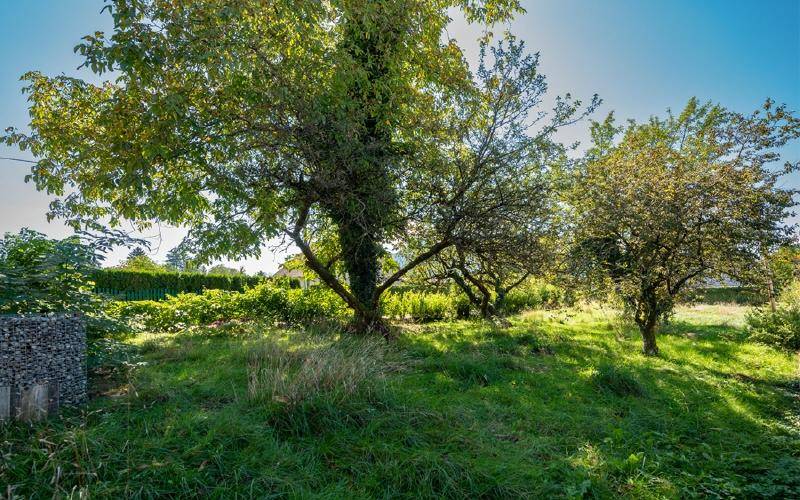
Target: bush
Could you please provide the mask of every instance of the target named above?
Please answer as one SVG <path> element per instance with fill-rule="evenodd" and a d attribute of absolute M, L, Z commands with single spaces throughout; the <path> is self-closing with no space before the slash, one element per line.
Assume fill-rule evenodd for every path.
<path fill-rule="evenodd" d="M 565 294 L 563 290 L 553 285 L 538 281 L 533 281 L 510 291 L 501 305 L 503 312 L 507 314 L 515 314 L 525 310 L 546 307 L 553 307 L 563 303 Z"/>
<path fill-rule="evenodd" d="M 45 235 L 29 229 L 23 229 L 17 234 L 7 233 L 0 241 L 0 313 L 21 314 L 64 312 L 78 312 L 90 314 L 98 309 L 98 302 L 92 291 L 92 285 L 89 275 L 97 260 L 94 250 L 75 237 L 59 240 L 49 239 Z"/>
<path fill-rule="evenodd" d="M 706 304 L 732 303 L 744 305 L 756 305 L 764 303 L 765 297 L 757 289 L 745 287 L 705 287 L 693 290 L 688 297 L 690 301 Z"/>
<path fill-rule="evenodd" d="M 410 319 L 420 322 L 434 321 L 455 318 L 460 307 L 461 309 L 459 316 L 463 314 L 463 303 L 466 299 L 460 299 L 456 294 L 436 293 L 430 293 L 415 291 L 405 291 L 397 293 L 391 292 L 382 298 L 383 312 L 388 317 L 401 320 Z"/>
<path fill-rule="evenodd" d="M 205 290 L 200 293 L 180 293 L 160 301 L 147 300 L 126 302 L 118 300 L 106 308 L 111 317 L 125 320 L 138 329 L 153 331 L 178 331 L 187 327 L 234 319 L 252 319 L 306 325 L 324 320 L 345 321 L 352 314 L 342 299 L 328 288 L 319 286 L 304 290 L 279 285 L 273 282 L 266 282 L 240 292 L 217 290 Z M 397 292 L 391 291 L 382 296 L 383 313 L 390 318 L 420 322 L 435 321 L 469 317 L 470 303 L 463 294 L 451 293 L 411 291 Z M 560 290 L 547 284 L 537 288 L 523 291 L 512 297 L 513 312 L 528 308 L 558 304 L 561 296 Z"/>
<path fill-rule="evenodd" d="M 768 309 L 756 309 L 747 316 L 749 338 L 753 341 L 791 351 L 800 351 L 800 281 L 795 281 L 783 290 L 779 298 L 776 311 L 772 311 Z"/>
<path fill-rule="evenodd" d="M 221 290 L 206 290 L 199 294 L 183 293 L 169 297 L 163 301 L 114 302 L 107 310 L 111 316 L 129 321 L 135 328 L 152 331 L 178 331 L 187 327 L 234 319 L 256 319 L 301 324 L 313 322 L 323 319 L 344 320 L 350 315 L 343 301 L 329 289 L 318 287 L 308 290 L 282 288 L 269 283 L 264 283 L 240 293 Z"/>

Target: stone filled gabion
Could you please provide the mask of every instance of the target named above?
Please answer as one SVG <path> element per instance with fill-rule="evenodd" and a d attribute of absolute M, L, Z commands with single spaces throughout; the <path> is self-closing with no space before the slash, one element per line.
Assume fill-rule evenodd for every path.
<path fill-rule="evenodd" d="M 0 316 L 0 387 L 11 387 L 11 409 L 18 408 L 22 393 L 34 385 L 45 384 L 49 387 L 49 402 L 52 410 L 64 405 L 75 405 L 85 402 L 87 395 L 86 357 L 86 340 L 85 325 L 81 316 L 72 314 L 62 315 L 7 316 Z"/>

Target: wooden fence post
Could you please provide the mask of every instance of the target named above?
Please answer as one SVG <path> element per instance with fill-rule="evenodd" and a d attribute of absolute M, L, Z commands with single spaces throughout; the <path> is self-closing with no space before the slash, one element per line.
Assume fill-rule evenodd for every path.
<path fill-rule="evenodd" d="M 4 386 L 0 388 L 0 420 L 6 420 L 10 419 L 11 415 L 11 386 Z"/>
<path fill-rule="evenodd" d="M 36 384 L 24 391 L 21 396 L 19 411 L 19 419 L 25 421 L 37 421 L 42 419 L 47 416 L 49 408 L 49 394 L 48 385 L 44 384 Z"/>

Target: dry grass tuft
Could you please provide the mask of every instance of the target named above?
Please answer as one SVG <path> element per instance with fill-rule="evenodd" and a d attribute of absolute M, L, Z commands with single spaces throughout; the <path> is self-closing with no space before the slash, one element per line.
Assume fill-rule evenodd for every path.
<path fill-rule="evenodd" d="M 293 350 L 274 341 L 265 341 L 253 347 L 248 354 L 248 398 L 253 401 L 270 401 L 293 406 L 318 396 L 325 396 L 337 401 L 343 400 L 361 391 L 373 389 L 396 364 L 387 361 L 388 346 L 383 339 L 348 339 L 311 349 Z"/>

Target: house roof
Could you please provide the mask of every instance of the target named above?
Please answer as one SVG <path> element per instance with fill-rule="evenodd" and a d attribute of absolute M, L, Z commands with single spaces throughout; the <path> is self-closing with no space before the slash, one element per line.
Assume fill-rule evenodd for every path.
<path fill-rule="evenodd" d="M 300 279 L 304 278 L 304 274 L 302 270 L 298 269 L 291 269 L 291 270 L 281 267 L 272 277 L 287 277 L 295 279 Z"/>

